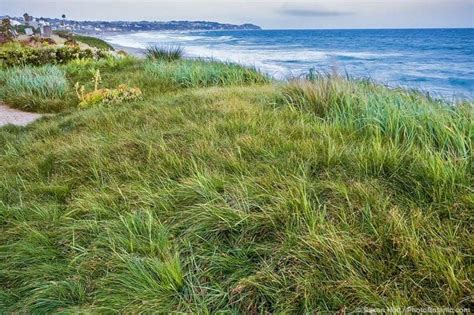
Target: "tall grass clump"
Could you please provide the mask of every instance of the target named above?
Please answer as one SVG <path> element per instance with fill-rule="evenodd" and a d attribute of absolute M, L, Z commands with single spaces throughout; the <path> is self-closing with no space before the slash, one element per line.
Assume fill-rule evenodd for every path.
<path fill-rule="evenodd" d="M 242 66 L 237 64 L 212 61 L 196 60 L 184 60 L 184 61 L 168 63 L 162 62 L 150 62 L 145 65 L 145 71 L 148 76 L 154 79 L 171 83 L 178 87 L 185 88 L 240 85 L 264 84 L 269 82 L 269 78 L 255 69 Z"/>
<path fill-rule="evenodd" d="M 378 174 L 388 175 L 407 191 L 425 185 L 421 181 L 432 181 L 429 190 L 425 191 L 429 200 L 442 201 L 446 198 L 455 199 L 459 183 L 465 176 L 470 167 L 472 150 L 473 104 L 449 104 L 439 100 L 435 100 L 418 92 L 399 89 L 391 89 L 369 82 L 328 76 L 309 81 L 294 81 L 284 88 L 283 94 L 289 105 L 314 115 L 326 123 L 340 128 L 341 132 L 357 135 L 361 139 L 366 139 L 370 146 L 363 148 L 357 148 L 357 154 L 361 159 L 358 166 L 362 166 L 366 172 L 374 171 Z M 414 166 L 412 170 L 405 172 L 401 170 L 406 167 L 403 163 Z M 464 181 L 462 185 L 470 186 L 469 182 Z M 376 142 L 380 142 L 380 147 L 373 146 Z"/>
<path fill-rule="evenodd" d="M 320 78 L 314 81 L 293 81 L 283 89 L 283 94 L 288 103 L 292 106 L 311 113 L 324 120 L 334 122 L 364 133 L 372 135 L 379 133 L 397 143 L 409 143 L 421 146 L 429 146 L 436 150 L 443 150 L 465 156 L 467 155 L 471 144 L 469 134 L 473 117 L 472 104 L 450 104 L 440 100 L 436 100 L 418 92 L 401 89 L 390 89 L 368 81 L 360 81 L 329 76 Z"/>
<path fill-rule="evenodd" d="M 59 111 L 67 107 L 68 97 L 70 90 L 70 86 L 64 72 L 61 67 L 48 65 L 47 66 L 37 67 L 28 66 L 5 69 L 0 70 L 0 81 L 2 84 L 0 87 L 0 99 L 7 104 L 22 109 L 29 111 L 46 112 L 54 112 Z"/>
<path fill-rule="evenodd" d="M 149 46 L 145 51 L 145 55 L 148 59 L 153 60 L 167 61 L 168 62 L 179 60 L 183 59 L 184 49 L 180 46 Z"/>

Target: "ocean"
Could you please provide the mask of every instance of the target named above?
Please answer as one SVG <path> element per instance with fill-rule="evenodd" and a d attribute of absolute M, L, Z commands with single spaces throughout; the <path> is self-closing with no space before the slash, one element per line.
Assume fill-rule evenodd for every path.
<path fill-rule="evenodd" d="M 150 45 L 181 45 L 188 57 L 212 58 L 252 66 L 279 79 L 301 76 L 313 69 L 321 73 L 337 73 L 357 78 L 368 78 L 392 87 L 416 88 L 436 97 L 455 99 L 474 99 L 474 29 L 385 29 L 383 30 L 273 30 L 251 31 L 199 31 L 177 32 L 143 32 L 108 35 L 104 38 L 110 43 L 126 47 L 142 49 Z"/>

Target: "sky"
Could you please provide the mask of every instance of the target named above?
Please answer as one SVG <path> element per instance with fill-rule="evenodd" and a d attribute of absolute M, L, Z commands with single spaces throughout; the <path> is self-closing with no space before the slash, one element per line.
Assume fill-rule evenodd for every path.
<path fill-rule="evenodd" d="M 238 24 L 253 23 L 267 29 L 362 28 L 419 28 L 474 27 L 474 0 L 316 0 L 308 1 L 298 0 L 294 1 L 280 0 L 154 0 L 60 0 L 0 0 L 0 15 L 20 16 L 26 12 L 34 16 L 59 17 L 64 13 L 68 18 L 78 20 L 148 20 L 152 21 L 185 20 L 205 20 Z"/>

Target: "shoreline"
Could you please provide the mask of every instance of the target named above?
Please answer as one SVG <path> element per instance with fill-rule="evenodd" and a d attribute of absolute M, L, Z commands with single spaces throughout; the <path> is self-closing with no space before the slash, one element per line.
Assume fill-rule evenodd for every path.
<path fill-rule="evenodd" d="M 106 42 L 112 46 L 115 50 L 117 52 L 121 50 L 126 52 L 128 54 L 138 57 L 143 57 L 146 49 L 127 46 L 119 45 L 111 42 L 107 40 L 107 37 L 113 35 L 126 35 L 135 33 L 137 32 L 107 32 L 95 33 L 91 32 L 93 33 L 79 33 L 84 35 L 96 37 Z"/>
<path fill-rule="evenodd" d="M 145 55 L 145 49 L 139 48 L 130 47 L 126 46 L 123 46 L 106 41 L 109 44 L 114 48 L 116 52 L 121 51 L 125 51 L 127 54 L 132 55 L 136 57 L 144 57 Z"/>

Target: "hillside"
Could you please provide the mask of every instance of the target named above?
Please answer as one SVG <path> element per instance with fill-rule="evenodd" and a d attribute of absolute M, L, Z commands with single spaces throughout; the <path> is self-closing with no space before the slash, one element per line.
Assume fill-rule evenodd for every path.
<path fill-rule="evenodd" d="M 465 308 L 472 306 L 472 193 L 472 157 L 473 103 L 452 106 L 412 91 L 388 89 L 371 82 L 319 76 L 292 82 L 275 82 L 254 70 L 235 65 L 201 61 L 181 60 L 179 55 L 157 54 L 144 61 L 129 57 L 71 61 L 63 65 L 0 69 L 0 99 L 12 106 L 26 110 L 58 113 L 26 127 L 0 127 L 0 313 L 184 312 L 189 313 L 310 313 L 318 311 L 360 311 L 363 307 L 378 308 L 418 306 Z"/>

